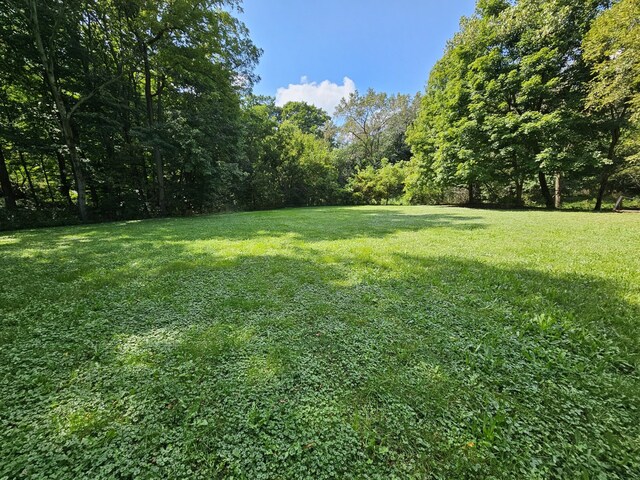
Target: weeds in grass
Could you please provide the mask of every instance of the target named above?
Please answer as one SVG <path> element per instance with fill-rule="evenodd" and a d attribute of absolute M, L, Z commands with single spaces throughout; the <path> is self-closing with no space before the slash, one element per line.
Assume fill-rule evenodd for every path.
<path fill-rule="evenodd" d="M 633 216 L 577 213 L 510 212 L 418 207 L 368 207 L 289 210 L 21 232 L 0 237 L 0 268 L 6 274 L 0 292 L 0 478 L 559 478 L 633 478 L 640 475 L 639 378 L 640 258 L 637 254 L 639 225 Z"/>

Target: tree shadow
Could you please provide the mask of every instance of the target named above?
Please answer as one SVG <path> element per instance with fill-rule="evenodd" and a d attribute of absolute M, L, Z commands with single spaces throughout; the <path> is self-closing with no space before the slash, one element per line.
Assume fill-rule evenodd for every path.
<path fill-rule="evenodd" d="M 17 242 L 24 248 L 35 246 L 46 236 L 49 249 L 53 245 L 63 248 L 74 240 L 87 244 L 109 242 L 120 243 L 122 247 L 139 242 L 216 240 L 250 240 L 254 238 L 274 236 L 290 236 L 306 242 L 332 241 L 366 237 L 381 238 L 402 231 L 416 231 L 432 228 L 449 228 L 459 230 L 471 230 L 483 228 L 482 217 L 455 213 L 434 213 L 435 207 L 427 212 L 413 214 L 405 213 L 412 207 L 321 207 L 211 215 L 187 218 L 156 219 L 141 221 L 132 221 L 22 232 L 0 237 L 0 247 L 5 244 L 15 246 Z"/>
<path fill-rule="evenodd" d="M 0 478 L 56 472 L 59 477 L 221 476 L 298 478 L 330 476 L 468 477 L 585 474 L 601 471 L 612 476 L 637 472 L 633 443 L 638 434 L 638 349 L 640 306 L 623 297 L 624 285 L 588 275 L 561 275 L 452 257 L 383 252 L 364 256 L 353 250 L 338 250 L 325 257 L 314 246 L 282 245 L 282 236 L 294 234 L 308 242 L 353 239 L 367 226 L 375 239 L 414 228 L 457 228 L 456 218 L 379 218 L 381 209 L 372 209 L 349 220 L 337 218 L 335 229 L 320 236 L 312 227 L 287 228 L 287 218 L 275 214 L 226 239 L 235 249 L 200 248 L 198 241 L 218 238 L 209 218 L 180 238 L 181 220 L 136 229 L 125 225 L 123 234 L 107 239 L 103 230 L 58 235 L 49 250 L 39 250 L 42 239 L 29 239 L 25 250 L 1 262 L 15 279 L 36 279 L 16 296 L 3 286 L 2 299 L 0 446 L 7 461 L 0 462 Z M 239 220 L 227 218 L 225 229 L 234 229 Z"/>

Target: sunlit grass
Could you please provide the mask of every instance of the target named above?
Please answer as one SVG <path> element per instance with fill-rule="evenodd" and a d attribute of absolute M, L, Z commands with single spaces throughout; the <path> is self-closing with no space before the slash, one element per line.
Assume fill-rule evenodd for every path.
<path fill-rule="evenodd" d="M 640 221 L 635 214 L 610 214 L 488 211 L 429 207 L 362 207 L 288 210 L 25 231 L 0 237 L 0 477 L 98 478 L 556 478 L 633 478 L 640 475 L 640 383 L 639 379 L 640 259 Z"/>

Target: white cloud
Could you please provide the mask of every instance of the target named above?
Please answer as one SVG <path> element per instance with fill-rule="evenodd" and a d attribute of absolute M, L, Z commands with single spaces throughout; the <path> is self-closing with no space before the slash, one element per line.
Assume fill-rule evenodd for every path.
<path fill-rule="evenodd" d="M 341 99 L 347 97 L 356 91 L 356 87 L 354 81 L 347 77 L 344 77 L 342 85 L 325 80 L 320 83 L 314 82 L 310 82 L 306 76 L 303 76 L 299 84 L 290 84 L 285 88 L 283 87 L 278 89 L 276 95 L 276 105 L 281 106 L 291 101 L 302 101 L 314 105 L 323 109 L 332 115 Z"/>

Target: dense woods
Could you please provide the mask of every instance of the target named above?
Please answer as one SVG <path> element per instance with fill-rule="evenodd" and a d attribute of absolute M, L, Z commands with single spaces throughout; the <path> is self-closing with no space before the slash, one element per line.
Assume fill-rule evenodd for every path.
<path fill-rule="evenodd" d="M 433 70 L 424 95 L 394 95 L 368 90 L 344 99 L 334 113 L 298 101 L 278 108 L 272 98 L 253 96 L 254 69 L 262 53 L 239 18 L 240 0 L 94 1 L 0 0 L 0 187 L 4 201 L 0 211 L 2 228 L 52 223 L 190 214 L 228 209 L 258 209 L 331 204 L 481 202 L 512 206 L 535 205 L 558 208 L 564 199 L 584 198 L 596 210 L 615 196 L 640 194 L 640 1 L 479 0 L 475 15 L 462 20 L 460 29 Z"/>
<path fill-rule="evenodd" d="M 216 207 L 226 203 L 242 173 L 237 166 L 240 153 L 242 114 L 239 102 L 254 80 L 253 69 L 261 52 L 251 43 L 246 27 L 228 12 L 238 7 L 235 1 L 183 1 L 65 2 L 3 0 L 0 6 L 2 64 L 1 116 L 3 157 L 9 176 L 6 190 L 7 210 L 18 203 L 21 211 L 41 211 L 48 215 L 65 215 L 71 206 L 82 219 L 161 215 Z"/>

